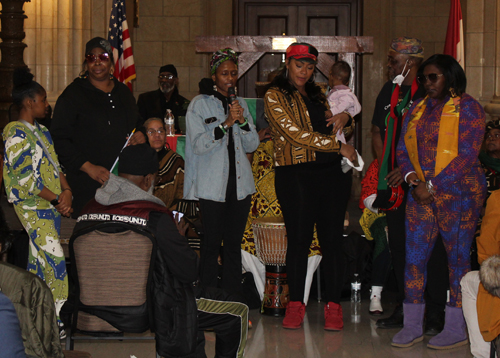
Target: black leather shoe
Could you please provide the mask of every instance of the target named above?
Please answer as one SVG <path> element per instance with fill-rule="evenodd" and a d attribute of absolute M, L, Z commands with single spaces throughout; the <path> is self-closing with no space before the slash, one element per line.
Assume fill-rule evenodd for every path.
<path fill-rule="evenodd" d="M 432 313 L 427 312 L 425 325 L 424 330 L 424 334 L 428 336 L 434 336 L 438 334 L 443 330 L 444 326 L 444 321 L 445 315 L 444 311 L 440 312 L 430 312 Z"/>
<path fill-rule="evenodd" d="M 403 308 L 402 304 L 398 304 L 395 308 L 393 314 L 387 318 L 377 320 L 376 325 L 379 328 L 386 329 L 399 328 L 403 328 L 403 319 L 404 317 L 403 312 Z"/>

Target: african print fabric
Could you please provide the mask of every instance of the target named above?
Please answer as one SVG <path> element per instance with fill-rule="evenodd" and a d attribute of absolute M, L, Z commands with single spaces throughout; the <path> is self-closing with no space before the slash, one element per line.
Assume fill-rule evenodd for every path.
<path fill-rule="evenodd" d="M 61 216 L 48 201 L 38 196 L 41 190 L 45 187 L 57 194 L 61 193 L 59 174 L 60 168 L 54 168 L 42 148 L 41 144 L 35 136 L 26 126 L 16 121 L 8 124 L 5 128 L 3 134 L 5 150 L 3 177 L 9 202 L 13 203 L 16 214 L 30 238 L 28 265 L 27 270 L 35 274 L 44 280 L 50 288 L 53 295 L 58 319 L 60 310 L 68 296 L 68 282 L 64 254 L 59 240 L 61 221 Z M 35 122 L 35 130 L 43 141 L 53 159 L 59 165 L 50 134 L 46 128 Z"/>
<path fill-rule="evenodd" d="M 470 269 L 470 247 L 485 195 L 486 186 L 483 172 L 479 164 L 478 156 L 484 134 L 485 120 L 484 112 L 480 104 L 467 94 L 461 97 L 459 122 L 458 155 L 437 175 L 436 161 L 439 141 L 442 134 L 440 126 L 443 109 L 450 98 L 440 103 L 432 98 L 427 100 L 427 107 L 419 121 L 415 131 L 419 164 L 425 181 L 431 180 L 436 190 L 433 203 L 426 205 L 421 205 L 416 202 L 412 195 L 408 195 L 405 224 L 406 228 L 405 303 L 423 303 L 427 276 L 427 264 L 438 236 L 441 236 L 447 253 L 450 284 L 450 306 L 461 307 L 462 303 L 460 285 L 460 280 Z M 415 169 L 412 165 L 410 149 L 405 146 L 404 141 L 400 141 L 398 148 L 398 162 L 403 175 Z M 407 116 L 403 127 L 402 136 L 406 134 L 410 116 Z"/>
<path fill-rule="evenodd" d="M 211 71 L 211 75 L 214 75 L 218 67 L 224 62 L 229 60 L 233 61 L 237 66 L 238 64 L 238 56 L 236 52 L 232 49 L 230 48 L 226 48 L 217 51 L 213 53 L 212 58 L 210 64 Z"/>
<path fill-rule="evenodd" d="M 282 212 L 277 200 L 274 183 L 275 181 L 275 174 L 273 162 L 273 142 L 269 141 L 260 144 L 253 156 L 252 169 L 256 188 L 256 192 L 252 196 L 250 211 L 247 221 L 241 247 L 245 251 L 253 255 L 256 255 L 252 223 L 256 218 L 271 217 L 282 217 Z M 309 256 L 320 255 L 320 249 L 315 229 L 314 234 L 314 238 L 310 248 Z"/>

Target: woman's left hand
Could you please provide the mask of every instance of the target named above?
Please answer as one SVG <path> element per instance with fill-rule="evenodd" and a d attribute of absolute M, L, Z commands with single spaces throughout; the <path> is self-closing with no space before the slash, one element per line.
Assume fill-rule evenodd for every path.
<path fill-rule="evenodd" d="M 419 182 L 417 186 L 411 191 L 413 197 L 418 204 L 422 205 L 426 205 L 431 204 L 434 200 L 434 198 L 432 194 L 428 191 L 426 187 L 425 182 Z"/>
<path fill-rule="evenodd" d="M 63 190 L 59 196 L 59 203 L 60 204 L 55 207 L 57 211 L 61 213 L 61 215 L 68 217 L 69 217 L 72 212 L 73 212 L 72 205 L 72 192 L 69 190 Z"/>
<path fill-rule="evenodd" d="M 130 145 L 134 145 L 141 144 L 146 142 L 146 139 L 143 133 L 139 131 L 136 131 L 132 136 L 129 141 L 128 143 L 129 147 Z"/>
<path fill-rule="evenodd" d="M 332 132 L 336 134 L 338 131 L 343 129 L 348 121 L 349 121 L 349 115 L 345 113 L 339 113 L 328 119 L 327 120 L 327 127 L 331 125 L 333 126 Z"/>

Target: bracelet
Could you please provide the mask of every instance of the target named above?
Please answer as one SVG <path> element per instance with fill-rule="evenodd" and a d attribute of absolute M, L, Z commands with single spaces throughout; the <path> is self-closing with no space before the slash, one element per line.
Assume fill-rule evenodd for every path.
<path fill-rule="evenodd" d="M 426 187 L 429 193 L 434 196 L 436 192 L 436 191 L 433 186 L 431 182 L 432 181 L 427 181 L 426 183 Z"/>
<path fill-rule="evenodd" d="M 248 124 L 248 120 L 246 116 L 245 118 L 244 116 L 245 122 L 241 124 L 239 124 L 237 125 L 241 128 L 247 125 Z"/>
<path fill-rule="evenodd" d="M 218 127 L 221 129 L 224 135 L 226 134 L 226 131 L 222 125 L 221 123 Z"/>
<path fill-rule="evenodd" d="M 65 188 L 66 189 L 62 189 L 61 193 L 62 192 L 66 190 L 67 190 L 71 192 L 73 191 L 69 188 Z"/>

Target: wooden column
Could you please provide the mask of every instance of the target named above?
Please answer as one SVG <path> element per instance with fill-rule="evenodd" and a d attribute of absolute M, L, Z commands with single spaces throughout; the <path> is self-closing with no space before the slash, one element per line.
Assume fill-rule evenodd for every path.
<path fill-rule="evenodd" d="M 3 130 L 4 126 L 8 123 L 8 110 L 11 103 L 11 93 L 13 85 L 13 80 L 12 80 L 14 69 L 20 67 L 26 67 L 23 58 L 23 54 L 24 50 L 27 45 L 22 42 L 25 36 L 24 27 L 24 19 L 28 17 L 24 14 L 23 7 L 24 3 L 31 0 L 0 0 L 2 6 L 2 10 L 0 14 L 1 27 L 0 38 L 2 41 L 0 44 L 1 57 L 0 68 L 0 130 Z"/>

